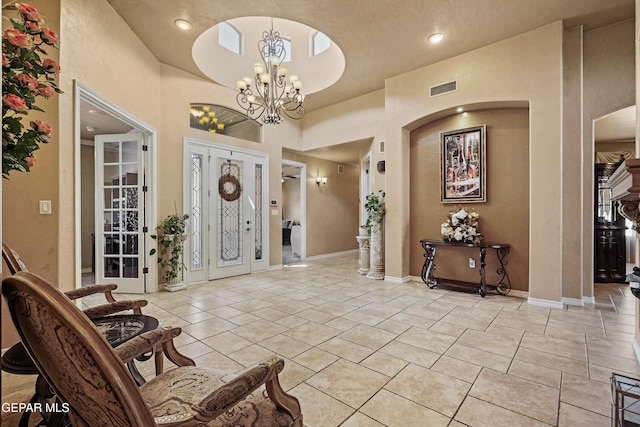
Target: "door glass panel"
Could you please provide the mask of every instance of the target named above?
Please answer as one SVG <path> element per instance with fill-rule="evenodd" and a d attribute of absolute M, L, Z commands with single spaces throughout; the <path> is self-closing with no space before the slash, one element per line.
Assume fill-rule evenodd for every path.
<path fill-rule="evenodd" d="M 202 211 L 203 207 L 202 192 L 203 183 L 202 178 L 202 165 L 203 157 L 201 154 L 191 153 L 191 181 L 192 185 L 191 194 L 191 226 L 192 230 L 191 235 L 191 266 L 192 270 L 203 268 L 203 247 L 202 224 Z"/>
<path fill-rule="evenodd" d="M 262 164 L 255 164 L 255 213 L 254 217 L 255 237 L 255 260 L 261 260 L 263 256 L 262 251 L 263 244 L 262 239 L 263 235 L 262 230 L 262 207 L 263 203 L 262 196 Z"/>
<path fill-rule="evenodd" d="M 244 230 L 242 222 L 243 216 L 242 178 L 243 172 L 243 162 L 238 160 L 218 158 L 218 185 L 218 256 L 217 263 L 218 267 L 244 263 Z"/>
<path fill-rule="evenodd" d="M 123 277 L 128 278 L 138 278 L 138 258 L 123 258 L 124 264 L 123 273 Z"/>
<path fill-rule="evenodd" d="M 140 268 L 144 261 L 140 259 L 142 232 L 143 210 L 141 210 L 142 186 L 138 184 L 139 163 L 141 158 L 141 140 L 136 135 L 131 139 L 128 135 L 96 136 L 98 153 L 102 154 L 101 165 L 97 166 L 96 184 L 99 188 L 97 194 L 104 198 L 96 201 L 101 206 L 102 238 L 96 242 L 102 251 L 98 254 L 104 258 L 96 260 L 96 265 L 102 267 L 102 277 L 128 279 L 141 277 L 142 272 Z M 100 230 L 99 222 L 95 230 Z"/>

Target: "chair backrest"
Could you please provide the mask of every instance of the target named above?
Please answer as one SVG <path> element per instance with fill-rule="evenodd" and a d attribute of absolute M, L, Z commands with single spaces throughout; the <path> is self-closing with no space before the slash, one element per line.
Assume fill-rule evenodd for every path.
<path fill-rule="evenodd" d="M 20 272 L 2 280 L 2 293 L 7 299 L 13 321 L 29 354 L 41 373 L 52 387 L 57 395 L 72 408 L 72 417 L 79 417 L 87 426 L 155 426 L 153 418 L 136 385 L 121 360 L 88 318 L 62 293 L 37 276 L 27 272 Z"/>
<path fill-rule="evenodd" d="M 3 242 L 2 245 L 2 256 L 6 263 L 9 269 L 11 274 L 15 274 L 20 271 L 28 271 L 27 267 L 18 254 L 11 248 Z"/>

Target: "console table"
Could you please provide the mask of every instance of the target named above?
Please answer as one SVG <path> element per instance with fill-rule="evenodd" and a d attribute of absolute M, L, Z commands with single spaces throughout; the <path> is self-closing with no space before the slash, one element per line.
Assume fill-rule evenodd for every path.
<path fill-rule="evenodd" d="M 504 259 L 510 250 L 510 245 L 501 243 L 488 243 L 482 242 L 478 244 L 458 242 L 451 242 L 440 240 L 423 239 L 420 242 L 425 252 L 425 261 L 422 269 L 421 278 L 429 288 L 434 288 L 435 286 L 442 285 L 469 287 L 477 287 L 479 292 L 482 297 L 486 296 L 487 289 L 495 289 L 500 295 L 507 295 L 511 289 L 511 283 L 506 268 L 507 261 Z M 436 256 L 436 251 L 438 246 L 448 247 L 453 249 L 468 248 L 479 250 L 480 268 L 480 278 L 479 283 L 449 279 L 440 279 L 435 277 L 434 272 L 436 268 L 435 260 Z M 495 248 L 499 265 L 496 271 L 500 277 L 496 284 L 487 284 L 485 276 L 486 260 L 486 251 Z"/>

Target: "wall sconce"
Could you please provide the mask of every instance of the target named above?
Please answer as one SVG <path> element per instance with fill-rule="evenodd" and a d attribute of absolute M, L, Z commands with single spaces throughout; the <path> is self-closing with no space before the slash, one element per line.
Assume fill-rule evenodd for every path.
<path fill-rule="evenodd" d="M 328 178 L 326 177 L 322 177 L 318 176 L 317 178 L 316 176 L 316 183 L 319 188 L 324 188 L 326 187 Z"/>

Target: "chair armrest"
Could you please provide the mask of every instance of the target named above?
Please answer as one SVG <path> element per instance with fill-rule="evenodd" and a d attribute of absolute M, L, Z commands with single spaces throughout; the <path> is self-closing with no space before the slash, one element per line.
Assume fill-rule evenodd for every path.
<path fill-rule="evenodd" d="M 282 389 L 278 381 L 277 377 L 284 367 L 284 359 L 274 357 L 246 370 L 235 378 L 212 392 L 197 405 L 191 407 L 200 414 L 195 418 L 204 420 L 216 418 L 231 408 L 265 383 L 270 399 L 279 407 L 292 414 L 295 420 L 300 411 L 297 399 L 286 394 Z M 293 399 L 294 403 L 287 399 Z"/>
<path fill-rule="evenodd" d="M 91 319 L 94 319 L 129 310 L 133 310 L 134 314 L 138 315 L 142 314 L 141 309 L 149 303 L 145 300 L 124 300 L 122 301 L 117 301 L 88 308 L 83 311 L 85 315 Z"/>
<path fill-rule="evenodd" d="M 65 294 L 68 298 L 72 300 L 99 293 L 104 293 L 106 298 L 108 302 L 116 302 L 115 298 L 112 296 L 111 292 L 117 288 L 117 285 L 113 284 L 97 284 L 95 285 L 87 286 L 69 291 L 65 292 Z"/>
<path fill-rule="evenodd" d="M 128 363 L 132 361 L 136 358 L 144 354 L 155 350 L 157 346 L 172 340 L 181 333 L 181 329 L 179 328 L 164 327 L 159 329 L 152 330 L 135 337 L 114 349 L 124 363 Z"/>

